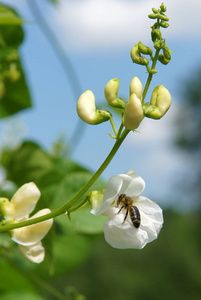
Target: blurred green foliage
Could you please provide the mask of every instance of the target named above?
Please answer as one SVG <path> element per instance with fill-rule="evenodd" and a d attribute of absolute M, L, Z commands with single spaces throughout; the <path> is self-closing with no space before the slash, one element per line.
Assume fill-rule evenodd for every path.
<path fill-rule="evenodd" d="M 31 101 L 29 91 L 27 86 L 23 69 L 18 49 L 22 42 L 23 42 L 24 34 L 22 27 L 19 24 L 23 23 L 19 16 L 10 8 L 0 5 L 0 119 L 11 115 L 23 109 L 27 108 L 31 106 Z"/>
<path fill-rule="evenodd" d="M 34 266 L 22 260 L 19 254 L 15 253 L 15 264 L 11 261 L 2 260 L 0 266 L 1 270 L 0 277 L 0 292 L 7 300 L 7 294 L 12 295 L 15 291 L 23 296 L 29 294 L 36 299 L 60 299 L 50 294 L 45 284 L 49 285 L 64 295 L 67 287 L 75 286 L 78 291 L 85 295 L 87 300 L 116 300 L 132 299 L 153 300 L 169 299 L 200 300 L 201 288 L 200 282 L 201 274 L 200 266 L 201 262 L 201 242 L 200 238 L 201 230 L 199 226 L 200 214 L 192 213 L 184 214 L 168 211 L 164 214 L 165 220 L 165 224 L 157 240 L 149 244 L 142 250 L 120 250 L 114 249 L 107 245 L 102 236 L 98 238 L 94 236 L 85 234 L 73 235 L 66 230 L 63 236 L 57 235 L 56 239 L 55 264 L 57 271 L 55 274 L 49 275 L 44 271 L 46 262 L 43 263 L 39 266 Z M 69 296 L 65 299 L 72 299 Z M 11 297 L 11 300 L 16 299 Z M 40 281 L 41 285 L 37 282 Z"/>
<path fill-rule="evenodd" d="M 23 23 L 25 22 L 9 7 L 6 7 L 5 5 L 0 4 L 0 25 L 19 25 Z"/>

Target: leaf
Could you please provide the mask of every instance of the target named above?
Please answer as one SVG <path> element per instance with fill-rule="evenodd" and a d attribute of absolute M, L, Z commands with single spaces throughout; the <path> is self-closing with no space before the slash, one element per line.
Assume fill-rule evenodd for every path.
<path fill-rule="evenodd" d="M 9 263 L 5 261 L 1 263 L 0 264 L 0 270 L 1 268 L 0 277 L 0 291 L 9 291 L 13 290 L 14 291 L 33 290 L 34 292 L 35 288 L 34 284 L 32 284 L 26 273 L 24 273 L 14 264 L 9 264 Z"/>
<path fill-rule="evenodd" d="M 76 211 L 72 214 L 71 221 L 69 225 L 70 227 L 78 232 L 88 234 L 98 234 L 103 232 L 103 227 L 105 220 L 106 222 L 107 217 L 101 215 L 97 216 L 94 215 L 90 213 L 91 208 L 92 207 L 88 206 Z"/>
<path fill-rule="evenodd" d="M 5 6 L 0 4 L 0 25 L 18 25 L 24 23 L 24 19 L 23 21 L 19 16 L 17 16 L 11 8 Z"/>
<path fill-rule="evenodd" d="M 12 180 L 20 186 L 27 182 L 33 181 L 41 188 L 47 188 L 48 191 L 49 187 L 52 193 L 52 186 L 57 184 L 61 182 L 64 177 L 69 173 L 77 171 L 81 171 L 85 169 L 75 163 L 66 158 L 55 157 L 50 154 L 45 152 L 40 146 L 33 142 L 29 141 L 24 141 L 20 146 L 13 150 L 8 150 L 3 152 L 1 157 L 0 162 L 7 170 L 7 179 Z"/>
<path fill-rule="evenodd" d="M 26 108 L 31 107 L 31 101 L 29 91 L 27 86 L 25 77 L 18 50 L 19 47 L 23 41 L 24 37 L 24 33 L 22 27 L 18 25 L 11 25 L 1 24 L 1 16 L 0 18 L 0 75 L 0 118 L 6 117 Z M 15 11 L 0 5 L 0 16 L 3 8 L 8 10 L 11 14 L 17 18 L 19 18 Z"/>

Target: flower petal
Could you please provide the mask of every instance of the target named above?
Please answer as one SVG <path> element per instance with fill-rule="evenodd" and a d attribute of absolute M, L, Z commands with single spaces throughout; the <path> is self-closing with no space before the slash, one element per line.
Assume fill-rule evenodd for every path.
<path fill-rule="evenodd" d="M 34 209 L 40 197 L 40 192 L 35 183 L 31 182 L 26 184 L 25 184 L 19 188 L 12 198 L 10 203 L 12 208 L 9 213 L 10 214 L 5 217 L 11 217 L 16 219 L 20 219 L 30 214 Z"/>
<path fill-rule="evenodd" d="M 45 251 L 44 247 L 43 247 L 41 242 L 39 242 L 33 245 L 27 246 L 18 245 L 18 247 L 21 253 L 28 261 L 36 263 L 41 263 L 44 259 L 45 255 Z"/>
<path fill-rule="evenodd" d="M 12 230 L 11 235 L 12 240 L 19 244 L 26 246 L 29 246 L 37 243 L 44 238 L 52 226 L 53 222 L 53 219 L 48 219 L 48 220 L 38 223 L 28 226 Z M 49 209 L 43 209 L 38 212 L 33 216 L 29 219 L 33 219 L 42 216 L 51 212 Z"/>
<path fill-rule="evenodd" d="M 141 221 L 140 227 L 138 229 L 133 226 L 129 213 L 124 223 L 125 213 L 126 213 L 124 209 L 118 214 L 119 209 L 112 207 L 106 211 L 108 216 L 108 220 L 104 223 L 104 233 L 106 241 L 114 248 L 125 249 L 129 248 L 140 249 L 144 247 L 148 243 L 152 241 L 157 238 L 159 232 L 162 227 L 163 223 L 163 219 L 162 210 L 157 204 L 145 197 L 139 197 L 139 201 L 136 201 L 135 205 L 138 207 L 140 213 Z"/>
<path fill-rule="evenodd" d="M 112 246 L 112 247 L 120 249 L 140 249 L 144 247 L 148 241 L 148 235 L 146 231 L 141 229 L 141 228 L 136 229 L 133 225 L 129 219 L 130 218 L 129 216 L 123 225 L 124 215 L 125 214 L 121 213 L 119 214 L 108 218 L 104 225 L 104 234 L 106 242 Z M 114 214 L 116 210 L 114 207 Z"/>
<path fill-rule="evenodd" d="M 130 197 L 138 197 L 143 191 L 145 187 L 145 183 L 143 179 L 138 175 L 136 173 L 128 175 L 132 178 L 129 185 L 128 186 L 125 191 L 125 194 Z"/>
<path fill-rule="evenodd" d="M 123 182 L 121 176 L 117 175 L 111 177 L 108 182 L 105 190 L 103 199 L 100 206 L 95 209 L 94 209 L 90 212 L 94 214 L 94 215 L 98 215 L 101 214 L 110 207 L 111 204 L 115 201 L 122 186 Z"/>
<path fill-rule="evenodd" d="M 147 242 L 150 242 L 157 238 L 157 236 L 161 229 L 163 225 L 163 218 L 162 209 L 154 202 L 145 197 L 140 197 L 139 200 L 136 204 L 140 212 L 141 218 L 141 227 L 142 229 L 147 231 L 149 241 Z"/>

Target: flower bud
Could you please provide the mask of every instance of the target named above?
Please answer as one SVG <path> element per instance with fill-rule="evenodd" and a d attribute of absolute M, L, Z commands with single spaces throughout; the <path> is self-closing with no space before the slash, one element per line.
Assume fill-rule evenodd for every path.
<path fill-rule="evenodd" d="M 105 110 L 96 110 L 95 101 L 95 97 L 92 91 L 88 90 L 82 94 L 81 95 L 78 100 L 77 105 L 77 112 L 80 118 L 85 122 L 89 124 L 94 125 L 107 121 L 111 116 L 111 113 Z"/>
<path fill-rule="evenodd" d="M 53 222 L 53 219 L 49 219 L 38 223 L 12 230 L 10 232 L 12 240 L 21 245 L 25 246 L 29 246 L 37 243 L 44 238 L 52 226 Z M 29 219 L 33 219 L 47 214 L 51 212 L 50 209 L 44 209 L 39 211 L 33 216 Z"/>
<path fill-rule="evenodd" d="M 162 21 L 159 23 L 161 27 L 166 28 L 170 27 L 168 26 L 170 25 L 166 22 Z"/>
<path fill-rule="evenodd" d="M 141 102 L 142 100 L 142 93 L 143 87 L 141 82 L 137 76 L 134 76 L 130 83 L 129 90 L 130 88 L 130 94 L 131 96 L 134 92 L 136 95 L 140 100 Z"/>
<path fill-rule="evenodd" d="M 170 59 L 165 58 L 164 54 L 159 54 L 159 58 L 158 59 L 162 64 L 166 65 L 170 62 L 171 58 L 171 57 L 170 55 Z"/>
<path fill-rule="evenodd" d="M 158 119 L 159 119 L 165 115 L 171 104 L 171 96 L 169 92 L 165 87 L 161 85 L 162 86 L 156 86 L 154 90 L 153 91 L 151 99 L 150 104 L 149 106 L 145 107 L 144 112 L 145 116 L 149 118 Z"/>
<path fill-rule="evenodd" d="M 138 48 L 138 44 L 137 44 L 133 46 L 130 53 L 132 59 L 134 63 L 136 63 L 142 65 L 147 65 L 149 62 L 147 58 L 141 56 L 140 52 Z"/>
<path fill-rule="evenodd" d="M 140 52 L 140 53 L 145 54 L 153 55 L 152 54 L 152 49 L 149 47 L 145 45 L 141 42 L 139 40 L 138 44 L 138 48 Z"/>
<path fill-rule="evenodd" d="M 117 78 L 113 78 L 115 79 L 112 79 L 106 84 L 104 92 L 105 96 L 106 99 L 109 105 L 113 107 L 120 108 L 125 108 L 126 105 L 125 104 L 123 100 L 117 98 L 117 96 L 119 88 L 119 80 Z"/>
<path fill-rule="evenodd" d="M 134 92 L 130 97 L 125 110 L 124 119 L 124 125 L 127 129 L 132 130 L 136 129 L 139 125 L 143 118 L 143 112 L 142 105 L 140 100 Z"/>

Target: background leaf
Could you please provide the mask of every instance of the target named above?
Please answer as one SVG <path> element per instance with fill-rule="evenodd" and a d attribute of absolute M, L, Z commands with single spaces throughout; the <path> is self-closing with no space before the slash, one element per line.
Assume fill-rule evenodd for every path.
<path fill-rule="evenodd" d="M 24 21 L 17 15 L 16 14 L 12 9 L 1 4 L 0 5 L 0 25 L 18 25 L 24 23 Z"/>
<path fill-rule="evenodd" d="M 22 27 L 19 25 L 10 25 L 13 24 L 20 24 L 15 22 L 8 22 L 8 25 L 2 25 L 0 21 L 0 118 L 6 117 L 31 106 L 31 100 L 24 73 L 19 53 L 17 48 L 22 44 L 24 37 L 24 33 Z M 12 10 L 1 5 L 0 6 L 0 19 L 1 21 L 1 14 L 9 15 L 11 19 L 21 20 L 16 13 Z"/>

